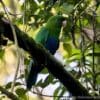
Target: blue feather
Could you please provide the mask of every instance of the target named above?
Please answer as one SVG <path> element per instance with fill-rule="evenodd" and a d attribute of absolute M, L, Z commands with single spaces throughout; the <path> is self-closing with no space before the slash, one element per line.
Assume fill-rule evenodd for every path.
<path fill-rule="evenodd" d="M 28 89 L 30 89 L 33 84 L 35 84 L 35 83 L 37 79 L 37 74 L 38 76 L 37 72 L 37 68 L 39 67 L 33 67 L 37 65 L 34 64 L 36 63 L 32 61 L 34 60 L 31 60 L 29 66 L 29 71 L 28 69 L 29 74 L 27 80 L 27 84 L 26 84 Z M 35 71 L 34 72 L 34 70 L 35 70 Z"/>
<path fill-rule="evenodd" d="M 50 36 L 49 36 L 45 44 L 45 48 L 50 51 L 51 54 L 54 54 L 58 48 L 59 46 L 59 39 L 54 38 L 56 37 Z"/>

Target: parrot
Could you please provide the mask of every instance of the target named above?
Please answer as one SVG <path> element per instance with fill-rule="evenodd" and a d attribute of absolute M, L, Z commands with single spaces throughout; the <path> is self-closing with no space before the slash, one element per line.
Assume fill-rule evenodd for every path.
<path fill-rule="evenodd" d="M 66 18 L 60 15 L 53 15 L 55 16 L 51 16 L 48 20 L 45 26 L 42 26 L 39 31 L 36 35 L 35 39 L 36 43 L 40 43 L 42 45 L 53 55 L 54 55 L 56 51 L 59 47 L 59 38 L 62 26 L 65 26 L 66 20 Z M 29 74 L 26 81 L 26 86 L 28 90 L 29 88 L 29 91 L 32 87 L 32 85 L 35 85 L 39 72 L 41 72 L 43 68 L 39 67 L 36 60 L 32 61 L 34 60 L 31 60 L 30 67 L 31 67 L 30 70 Z"/>

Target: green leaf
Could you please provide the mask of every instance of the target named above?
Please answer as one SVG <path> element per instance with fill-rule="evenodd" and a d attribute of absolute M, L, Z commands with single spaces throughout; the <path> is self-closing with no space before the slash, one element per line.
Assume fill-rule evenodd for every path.
<path fill-rule="evenodd" d="M 16 94 L 19 96 L 20 100 L 27 100 L 27 98 L 25 94 L 25 93 L 28 91 L 23 88 L 17 88 L 16 90 Z"/>
<path fill-rule="evenodd" d="M 4 49 L 0 49 L 0 59 L 2 59 L 5 53 L 5 50 Z"/>
<path fill-rule="evenodd" d="M 7 89 L 11 88 L 11 86 L 12 82 L 10 82 L 4 87 Z"/>
<path fill-rule="evenodd" d="M 61 90 L 61 86 L 59 86 L 59 88 L 58 86 L 54 92 L 53 97 L 54 95 L 54 100 L 60 100 L 58 98 L 60 97 L 57 97 L 60 90 Z"/>
<path fill-rule="evenodd" d="M 64 2 L 60 8 L 61 12 L 62 12 L 66 14 L 70 14 L 73 10 L 74 6 L 71 4 L 65 3 Z"/>
<path fill-rule="evenodd" d="M 88 53 L 87 56 L 94 56 L 92 55 L 99 57 L 100 57 L 100 52 L 96 53 L 98 52 L 93 52 L 95 53 Z"/>
<path fill-rule="evenodd" d="M 100 74 L 99 74 L 96 79 L 97 84 L 100 85 Z"/>
<path fill-rule="evenodd" d="M 72 48 L 70 44 L 68 43 L 63 43 L 63 47 L 66 52 L 68 53 L 68 56 L 69 58 L 72 54 Z"/>
<path fill-rule="evenodd" d="M 38 82 L 37 83 L 35 86 L 41 86 L 41 88 L 43 83 L 42 79 Z"/>
<path fill-rule="evenodd" d="M 61 91 L 59 95 L 62 96 L 63 96 L 66 91 L 66 88 L 63 86 Z"/>
<path fill-rule="evenodd" d="M 48 72 L 47 68 L 44 68 L 41 73 L 43 74 L 47 74 Z"/>
<path fill-rule="evenodd" d="M 72 54 L 70 58 L 67 60 L 69 61 L 72 62 L 70 61 L 80 60 L 81 56 L 81 51 L 78 49 L 72 49 Z"/>
<path fill-rule="evenodd" d="M 49 74 L 43 82 L 42 79 L 35 85 L 38 86 L 42 86 L 40 87 L 44 88 L 50 84 L 52 81 L 53 83 L 53 79 L 54 79 L 52 75 Z"/>
<path fill-rule="evenodd" d="M 11 88 L 12 82 L 10 82 L 4 87 L 7 89 Z M 20 82 L 16 82 L 15 85 L 16 86 L 20 86 L 22 84 Z"/>
<path fill-rule="evenodd" d="M 82 75 L 84 78 L 89 77 L 87 78 L 92 78 L 92 74 L 90 72 L 86 72 L 88 73 L 85 73 Z"/>

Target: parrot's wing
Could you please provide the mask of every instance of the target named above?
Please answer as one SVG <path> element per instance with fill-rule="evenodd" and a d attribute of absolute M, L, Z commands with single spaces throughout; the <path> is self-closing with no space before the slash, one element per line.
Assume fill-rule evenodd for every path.
<path fill-rule="evenodd" d="M 37 43 L 41 43 L 41 44 L 45 45 L 46 42 L 48 38 L 49 32 L 47 28 L 44 27 L 43 26 L 37 34 L 35 38 L 35 39 Z"/>

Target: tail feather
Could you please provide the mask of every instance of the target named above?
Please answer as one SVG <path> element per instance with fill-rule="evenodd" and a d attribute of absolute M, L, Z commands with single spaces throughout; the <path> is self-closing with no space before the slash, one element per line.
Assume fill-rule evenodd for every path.
<path fill-rule="evenodd" d="M 31 66 L 28 67 L 31 67 L 29 74 L 27 78 L 26 83 L 27 89 L 31 89 L 33 84 L 34 86 L 35 84 L 36 83 L 39 72 L 43 69 L 42 68 L 32 62 L 30 63 L 32 63 Z"/>

